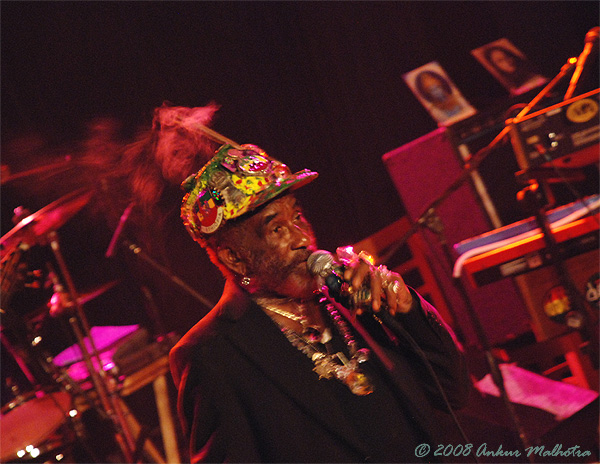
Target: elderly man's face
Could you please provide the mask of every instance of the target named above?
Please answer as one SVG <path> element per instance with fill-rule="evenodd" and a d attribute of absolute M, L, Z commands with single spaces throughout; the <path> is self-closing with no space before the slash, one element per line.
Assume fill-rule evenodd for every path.
<path fill-rule="evenodd" d="M 314 279 L 309 273 L 306 262 L 310 254 L 316 250 L 316 241 L 311 226 L 304 217 L 295 197 L 290 194 L 274 200 L 244 222 L 243 226 L 244 232 L 241 245 L 236 251 L 246 266 L 246 275 L 252 278 L 253 286 L 259 293 L 300 298 L 310 298 L 316 288 Z"/>
<path fill-rule="evenodd" d="M 506 53 L 501 50 L 494 50 L 490 55 L 490 59 L 495 66 L 500 69 L 500 70 L 510 74 L 515 72 L 517 70 L 515 60 L 510 56 Z"/>

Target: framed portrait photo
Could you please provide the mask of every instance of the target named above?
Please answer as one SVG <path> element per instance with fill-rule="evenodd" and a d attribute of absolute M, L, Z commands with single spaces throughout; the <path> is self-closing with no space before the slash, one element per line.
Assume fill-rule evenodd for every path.
<path fill-rule="evenodd" d="M 403 75 L 403 79 L 416 97 L 440 126 L 447 126 L 471 116 L 477 113 L 476 109 L 472 107 L 446 73 L 439 63 L 433 61 Z"/>
<path fill-rule="evenodd" d="M 524 93 L 547 82 L 548 78 L 542 76 L 521 50 L 516 47 L 507 38 L 502 38 L 471 51 L 471 53 L 486 69 L 491 74 L 513 95 L 519 95 Z"/>

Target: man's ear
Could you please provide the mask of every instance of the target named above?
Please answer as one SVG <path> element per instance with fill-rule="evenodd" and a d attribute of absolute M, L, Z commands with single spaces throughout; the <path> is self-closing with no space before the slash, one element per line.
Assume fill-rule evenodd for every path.
<path fill-rule="evenodd" d="M 229 269 L 235 273 L 242 276 L 246 276 L 246 264 L 236 252 L 228 247 L 223 248 L 219 248 L 217 252 L 220 261 Z"/>

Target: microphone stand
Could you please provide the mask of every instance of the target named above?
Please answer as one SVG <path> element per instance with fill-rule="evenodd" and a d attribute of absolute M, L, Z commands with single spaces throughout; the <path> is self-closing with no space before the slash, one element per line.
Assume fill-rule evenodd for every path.
<path fill-rule="evenodd" d="M 148 255 L 137 245 L 127 240 L 123 240 L 122 244 L 136 256 L 141 258 L 145 262 L 169 278 L 174 283 L 180 287 L 210 309 L 214 307 L 213 303 L 202 295 L 197 292 L 166 268 L 155 261 Z M 131 212 L 135 205 L 135 202 L 131 202 L 125 209 L 121 215 L 119 222 L 112 236 L 108 247 L 105 253 L 105 258 L 110 258 L 114 255 L 116 246 Z M 151 308 L 152 313 L 151 317 L 161 335 L 164 335 L 163 325 L 159 322 L 149 293 L 147 288 L 142 290 Z M 233 141 L 232 145 L 237 145 Z M 211 129 L 203 128 L 209 131 Z"/>
<path fill-rule="evenodd" d="M 503 376 L 496 359 L 492 352 L 490 343 L 479 317 L 476 312 L 462 280 L 458 277 L 453 279 L 453 283 L 465 305 L 467 313 L 475 331 L 478 340 L 485 354 L 485 357 L 489 367 L 491 376 L 500 393 L 501 398 L 507 410 L 522 447 L 521 451 L 522 455 L 527 455 L 530 462 L 533 462 L 526 451 L 531 445 L 519 418 L 512 403 L 511 403 L 506 390 Z M 424 217 L 427 218 L 426 226 L 434 232 L 442 249 L 445 259 L 450 266 L 450 269 L 454 260 L 450 246 L 444 234 L 441 218 L 430 207 Z"/>
<path fill-rule="evenodd" d="M 595 48 L 594 44 L 597 44 L 599 36 L 599 27 L 597 26 L 588 31 L 585 37 L 585 42 L 584 49 L 577 59 L 577 66 L 573 74 L 568 88 L 563 99 L 565 101 L 570 99 L 573 95 L 578 85 L 585 67 L 586 62 L 589 56 Z"/>
<path fill-rule="evenodd" d="M 436 213 L 437 208 L 454 192 L 465 183 L 493 149 L 498 145 L 511 130 L 511 126 L 507 125 L 489 144 L 467 159 L 463 170 L 459 177 L 437 198 L 428 205 L 424 211 L 400 240 L 397 246 L 392 248 L 380 261 L 385 262 L 390 258 L 421 226 L 432 227 L 442 248 L 445 258 L 451 266 L 454 261 L 450 247 L 444 235 L 440 219 Z M 481 322 L 475 310 L 462 280 L 458 277 L 453 279 L 454 284 L 465 304 L 466 309 L 486 358 L 493 381 L 498 388 L 501 396 L 522 446 L 521 452 L 527 456 L 526 450 L 531 446 L 530 442 L 517 415 L 513 405 L 507 395 L 503 376 L 496 359 L 492 353 L 490 344 Z M 559 73 L 523 108 L 513 120 L 513 122 L 518 122 L 532 110 L 556 85 L 575 66 L 576 60 L 571 58 L 562 67 Z M 528 456 L 528 461 L 533 462 L 533 457 Z"/>
<path fill-rule="evenodd" d="M 424 224 L 426 224 L 435 213 L 436 209 L 453 193 L 457 190 L 469 179 L 472 174 L 486 158 L 489 154 L 504 138 L 511 130 L 510 126 L 506 126 L 489 144 L 481 149 L 471 157 L 466 159 L 466 163 L 462 172 L 458 178 L 437 198 L 428 205 L 423 212 L 399 241 L 397 246 L 392 248 L 382 257 L 381 261 L 385 262 Z M 567 62 L 561 69 L 558 75 L 547 84 L 519 113 L 513 120 L 513 122 L 518 122 L 549 93 L 552 88 L 565 76 L 576 63 L 575 59 L 571 58 Z"/>
<path fill-rule="evenodd" d="M 542 232 L 550 265 L 554 268 L 556 276 L 561 285 L 565 290 L 570 306 L 569 310 L 566 316 L 566 323 L 570 328 L 581 331 L 589 341 L 589 353 L 594 366 L 598 366 L 598 331 L 593 328 L 590 315 L 587 311 L 587 306 L 584 298 L 579 291 L 566 266 L 548 220 L 546 213 L 549 206 L 545 201 L 544 196 L 535 185 L 522 190 L 521 202 L 529 208 L 535 216 L 536 221 Z"/>
<path fill-rule="evenodd" d="M 147 254 L 136 244 L 124 239 L 123 243 L 134 255 L 153 267 L 165 276 L 172 282 L 184 290 L 204 305 L 210 310 L 215 306 L 212 302 L 192 288 L 181 279 L 165 267 L 157 262 Z"/>

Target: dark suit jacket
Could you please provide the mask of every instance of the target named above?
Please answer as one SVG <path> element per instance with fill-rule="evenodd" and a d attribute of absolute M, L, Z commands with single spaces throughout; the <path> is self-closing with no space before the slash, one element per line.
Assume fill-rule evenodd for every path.
<path fill-rule="evenodd" d="M 178 411 L 189 443 L 192 462 L 360 462 L 369 460 L 369 454 L 358 431 L 349 424 L 338 401 L 331 401 L 331 389 L 326 389 L 313 371 L 313 363 L 291 344 L 267 315 L 251 301 L 247 293 L 229 281 L 220 302 L 182 338 L 170 353 L 172 375 L 179 390 Z M 449 402 L 459 406 L 466 400 L 469 382 L 462 354 L 449 330 L 432 306 L 417 296 L 415 308 L 406 316 L 399 316 L 401 322 L 420 344 L 448 394 Z M 433 429 L 429 405 L 443 408 L 444 404 L 428 373 L 414 354 L 389 342 L 378 324 L 373 324 L 372 330 L 379 341 L 395 362 L 395 370 L 397 394 L 405 400 L 412 422 L 424 430 Z"/>

